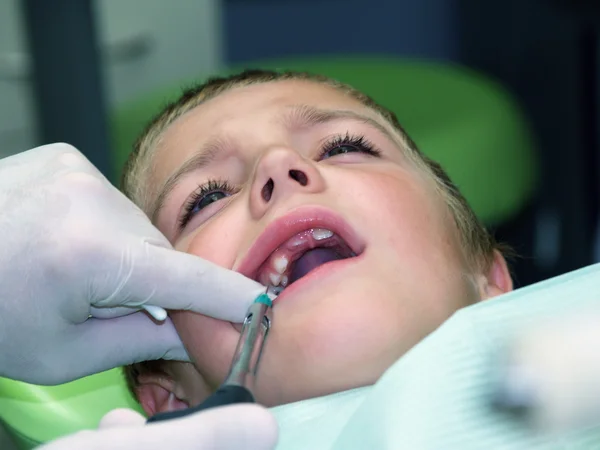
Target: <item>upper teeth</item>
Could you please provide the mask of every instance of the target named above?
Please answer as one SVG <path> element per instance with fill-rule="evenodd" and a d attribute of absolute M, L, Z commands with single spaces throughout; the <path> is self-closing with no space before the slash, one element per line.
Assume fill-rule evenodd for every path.
<path fill-rule="evenodd" d="M 269 275 L 269 279 L 271 283 L 272 286 L 277 286 L 280 284 L 282 276 L 279 274 L 274 273 L 270 273 Z"/>
<path fill-rule="evenodd" d="M 275 259 L 274 263 L 274 267 L 279 274 L 283 274 L 286 270 L 288 266 L 289 261 L 287 257 L 288 256 L 283 255 L 282 256 Z"/>
<path fill-rule="evenodd" d="M 321 240 L 329 238 L 333 236 L 333 232 L 329 230 L 316 228 L 312 230 L 312 234 L 314 239 L 317 240 Z"/>
<path fill-rule="evenodd" d="M 315 241 L 320 241 L 328 239 L 335 235 L 331 230 L 319 228 L 314 228 L 299 233 L 295 236 L 284 246 L 274 252 L 271 257 L 270 270 L 268 268 L 263 274 L 263 278 L 260 280 L 263 284 L 268 283 L 272 286 L 279 286 L 286 287 L 288 283 L 288 270 L 290 265 L 289 256 L 285 252 L 293 251 L 302 245 L 307 245 L 311 238 Z"/>

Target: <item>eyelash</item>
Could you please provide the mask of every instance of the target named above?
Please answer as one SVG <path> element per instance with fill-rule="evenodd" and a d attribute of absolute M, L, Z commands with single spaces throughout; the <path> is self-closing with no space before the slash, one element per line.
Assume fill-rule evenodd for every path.
<path fill-rule="evenodd" d="M 323 157 L 329 152 L 337 148 L 346 146 L 347 147 L 353 147 L 363 153 L 376 157 L 381 157 L 381 151 L 377 149 L 371 142 L 366 139 L 364 135 L 352 135 L 348 132 L 344 135 L 337 135 L 333 137 L 324 144 L 319 154 L 318 160 L 327 159 Z"/>
<path fill-rule="evenodd" d="M 178 220 L 178 227 L 180 231 L 186 226 L 195 214 L 194 209 L 198 203 L 206 196 L 216 192 L 222 192 L 226 193 L 230 196 L 236 193 L 239 189 L 232 185 L 226 180 L 210 180 L 199 186 L 192 194 L 186 202 L 183 209 L 184 212 Z M 333 137 L 324 144 L 318 155 L 317 161 L 327 159 L 326 154 L 340 147 L 351 147 L 360 152 L 375 157 L 380 157 L 382 152 L 378 149 L 362 135 L 353 135 L 347 133 L 344 135 L 338 135 Z"/>
<path fill-rule="evenodd" d="M 184 213 L 178 221 L 178 227 L 180 230 L 184 228 L 194 215 L 194 209 L 200 200 L 213 193 L 221 191 L 228 193 L 228 195 L 232 195 L 236 193 L 236 188 L 230 184 L 227 180 L 210 180 L 199 186 L 192 194 L 186 202 L 183 209 Z"/>

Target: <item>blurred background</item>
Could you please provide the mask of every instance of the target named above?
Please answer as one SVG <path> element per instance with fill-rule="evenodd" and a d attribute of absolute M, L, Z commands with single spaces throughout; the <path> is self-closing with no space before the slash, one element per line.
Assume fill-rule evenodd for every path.
<path fill-rule="evenodd" d="M 395 112 L 411 136 L 425 153 L 442 163 L 482 219 L 501 241 L 511 245 L 518 256 L 511 262 L 517 286 L 523 286 L 600 261 L 598 202 L 599 139 L 598 50 L 600 23 L 599 6 L 580 0 L 505 0 L 501 2 L 469 0 L 0 0 L 0 158 L 43 144 L 60 141 L 76 145 L 115 185 L 132 143 L 144 124 L 185 86 L 208 75 L 249 67 L 305 69 L 349 82 Z M 32 387 L 3 379 L 4 417 L 13 438 L 23 448 L 80 428 L 94 427 L 102 413 L 127 400 L 119 373 L 115 371 L 55 388 Z M 59 404 L 50 417 L 37 404 L 63 399 L 83 399 L 81 408 Z M 117 394 L 106 395 L 108 385 L 115 386 Z M 7 447 L 0 431 L 0 449 Z"/>
<path fill-rule="evenodd" d="M 348 80 L 394 111 L 424 151 L 442 162 L 487 225 L 494 229 L 498 239 L 511 245 L 519 256 L 512 263 L 518 285 L 526 285 L 600 260 L 597 226 L 598 172 L 598 30 L 600 18 L 592 2 L 548 0 L 485 2 L 478 0 L 154 0 L 0 0 L 0 158 L 44 143 L 64 141 L 75 145 L 117 185 L 120 168 L 141 125 L 185 84 L 233 68 L 253 67 L 304 68 Z"/>

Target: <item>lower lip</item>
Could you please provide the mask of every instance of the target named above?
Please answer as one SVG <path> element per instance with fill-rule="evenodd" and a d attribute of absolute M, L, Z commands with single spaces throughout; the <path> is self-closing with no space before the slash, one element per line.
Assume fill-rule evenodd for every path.
<path fill-rule="evenodd" d="M 306 275 L 290 285 L 290 286 L 284 289 L 282 293 L 278 296 L 274 302 L 274 306 L 294 295 L 299 290 L 307 289 L 311 283 L 316 283 L 329 276 L 333 272 L 342 270 L 348 266 L 358 262 L 362 255 L 354 257 L 328 262 L 311 271 Z"/>

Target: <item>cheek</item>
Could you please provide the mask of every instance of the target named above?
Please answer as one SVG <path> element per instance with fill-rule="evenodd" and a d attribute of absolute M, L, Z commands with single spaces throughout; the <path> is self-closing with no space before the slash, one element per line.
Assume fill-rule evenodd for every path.
<path fill-rule="evenodd" d="M 373 264 L 372 275 L 396 292 L 410 297 L 407 301 L 415 301 L 419 298 L 418 306 L 426 308 L 436 318 L 446 317 L 449 309 L 455 309 L 471 303 L 473 294 L 466 276 L 468 269 L 461 249 L 461 245 L 453 219 L 444 202 L 435 191 L 416 175 L 401 168 L 393 168 L 386 171 L 358 173 L 348 185 L 349 192 L 343 197 L 352 198 L 357 219 L 362 221 L 362 228 L 370 236 Z"/>
<path fill-rule="evenodd" d="M 218 320 L 188 311 L 171 311 L 170 316 L 190 356 L 210 387 L 215 388 L 222 382 L 231 361 L 233 349 L 235 348 L 239 334 L 230 323 Z M 244 222 L 243 217 L 237 217 L 237 212 L 232 208 L 190 233 L 180 240 L 176 242 L 174 246 L 176 250 L 193 254 L 226 268 L 232 268 L 236 260 L 238 251 L 241 247 L 240 239 L 242 235 L 239 224 Z"/>
<path fill-rule="evenodd" d="M 359 173 L 348 186 L 348 190 L 343 197 L 354 199 L 357 215 L 364 218 L 365 224 L 370 227 L 372 233 L 384 238 L 395 247 L 400 247 L 404 249 L 435 247 L 452 252 L 456 251 L 456 243 L 453 237 L 453 225 L 448 214 L 445 213 L 445 206 L 441 200 L 437 202 L 436 193 L 429 189 L 413 174 L 401 168 L 395 168 L 388 171 Z"/>
<path fill-rule="evenodd" d="M 172 311 L 170 316 L 193 362 L 210 387 L 214 389 L 222 382 L 230 363 L 239 335 L 230 323 L 218 320 L 188 311 Z"/>
<path fill-rule="evenodd" d="M 174 248 L 179 251 L 196 255 L 207 260 L 226 268 L 232 268 L 235 261 L 240 244 L 240 239 L 243 234 L 240 231 L 239 223 L 244 223 L 242 217 L 237 217 L 236 211 L 224 211 L 224 214 L 220 215 L 207 223 L 197 228 L 175 243 Z"/>

